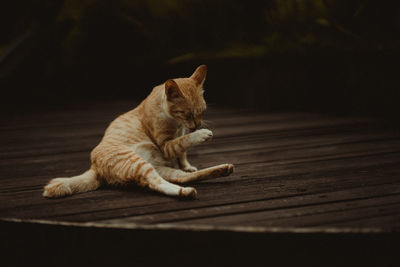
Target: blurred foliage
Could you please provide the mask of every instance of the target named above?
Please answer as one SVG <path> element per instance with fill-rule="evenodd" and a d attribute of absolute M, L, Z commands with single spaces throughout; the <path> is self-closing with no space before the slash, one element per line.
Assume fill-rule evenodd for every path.
<path fill-rule="evenodd" d="M 22 91 L 28 102 L 72 98 L 85 94 L 89 98 L 103 94 L 103 98 L 133 96 L 137 98 L 143 98 L 147 93 L 143 88 L 182 73 L 200 63 L 208 63 L 213 70 L 207 79 L 219 89 L 208 94 L 209 98 L 224 104 L 226 94 L 230 96 L 230 102 L 254 104 L 258 102 L 261 107 L 284 106 L 285 102 L 287 107 L 320 105 L 321 110 L 329 104 L 335 109 L 340 101 L 352 108 L 357 101 L 368 110 L 375 104 L 375 111 L 388 106 L 397 106 L 400 84 L 396 68 L 390 67 L 400 53 L 400 1 L 356 0 L 276 0 L 254 1 L 210 0 L 18 0 L 7 2 L 6 8 L 0 8 L 0 88 L 9 88 L 10 94 L 17 102 Z M 379 91 L 384 90 L 387 94 L 378 106 Z M 6 96 L 3 102 L 9 102 Z"/>
<path fill-rule="evenodd" d="M 270 1 L 152 0 L 143 1 L 137 0 L 81 0 L 55 1 L 42 0 L 38 1 L 23 1 L 24 5 L 17 1 L 10 5 L 10 10 L 3 10 L 0 44 L 0 54 L 32 24 L 39 23 L 42 28 L 61 24 L 70 26 L 63 37 L 60 46 L 60 52 L 57 56 L 65 65 L 73 64 L 74 60 L 82 60 L 83 54 L 88 61 L 95 54 L 112 54 L 116 52 L 109 49 L 115 49 L 134 56 L 138 64 L 144 61 L 166 61 L 174 63 L 197 58 L 206 59 L 214 58 L 257 57 L 270 53 L 290 51 L 301 51 L 310 47 L 317 49 L 382 49 L 399 47 L 400 17 L 399 4 L 392 4 L 375 0 L 274 0 Z"/>

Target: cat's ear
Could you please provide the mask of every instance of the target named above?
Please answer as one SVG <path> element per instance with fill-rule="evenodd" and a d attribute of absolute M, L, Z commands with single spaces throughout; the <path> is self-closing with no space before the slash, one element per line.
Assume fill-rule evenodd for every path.
<path fill-rule="evenodd" d="M 194 72 L 190 78 L 194 80 L 195 81 L 197 85 L 203 85 L 204 82 L 206 77 L 207 71 L 207 66 L 205 65 L 200 65 Z"/>
<path fill-rule="evenodd" d="M 165 82 L 165 92 L 168 101 L 172 101 L 178 98 L 182 97 L 182 93 L 177 84 L 174 80 L 170 79 Z"/>

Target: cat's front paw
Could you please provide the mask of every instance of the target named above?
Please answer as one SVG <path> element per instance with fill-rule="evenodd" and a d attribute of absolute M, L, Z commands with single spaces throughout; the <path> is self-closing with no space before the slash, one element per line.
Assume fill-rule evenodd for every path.
<path fill-rule="evenodd" d="M 213 134 L 210 130 L 206 129 L 201 129 L 196 131 L 191 134 L 191 141 L 193 145 L 199 144 L 211 139 L 213 135 Z"/>
<path fill-rule="evenodd" d="M 189 165 L 190 166 L 185 166 L 183 169 L 184 171 L 189 172 L 194 172 L 198 170 L 196 167 Z"/>

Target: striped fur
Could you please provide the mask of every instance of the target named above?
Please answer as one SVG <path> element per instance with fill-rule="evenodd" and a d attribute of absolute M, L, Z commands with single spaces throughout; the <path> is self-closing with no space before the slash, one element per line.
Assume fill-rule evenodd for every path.
<path fill-rule="evenodd" d="M 193 187 L 184 187 L 174 184 L 190 182 L 202 179 L 226 176 L 233 172 L 233 164 L 224 164 L 200 170 L 191 165 L 187 160 L 186 151 L 191 147 L 202 143 L 212 138 L 212 132 L 206 129 L 198 129 L 202 123 L 202 115 L 206 108 L 206 104 L 203 97 L 203 85 L 206 75 L 207 69 L 205 65 L 200 65 L 189 78 L 179 78 L 167 81 L 163 84 L 155 87 L 147 98 L 136 108 L 118 117 L 109 125 L 101 142 L 91 151 L 91 169 L 81 175 L 69 178 L 56 178 L 52 180 L 45 186 L 43 196 L 51 198 L 66 196 L 74 193 L 85 192 L 97 189 L 102 183 L 113 184 L 120 184 L 135 183 L 167 195 L 174 196 L 196 197 L 197 193 Z"/>

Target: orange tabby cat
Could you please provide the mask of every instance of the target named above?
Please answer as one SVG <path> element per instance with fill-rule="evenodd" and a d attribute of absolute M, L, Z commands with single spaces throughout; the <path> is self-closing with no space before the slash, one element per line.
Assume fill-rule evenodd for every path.
<path fill-rule="evenodd" d="M 233 171 L 233 164 L 224 164 L 204 169 L 199 171 L 187 161 L 186 152 L 188 148 L 202 143 L 212 138 L 212 131 L 205 129 L 198 129 L 202 124 L 202 115 L 206 108 L 206 104 L 203 97 L 203 84 L 205 80 L 207 69 L 205 65 L 200 65 L 189 78 L 180 78 L 168 80 L 163 84 L 155 87 L 147 98 L 136 108 L 120 116 L 109 125 L 101 142 L 91 153 L 91 168 L 83 174 L 69 178 L 56 178 L 50 181 L 44 188 L 43 197 L 54 198 L 97 189 L 102 183 L 115 184 L 123 184 L 134 182 L 139 185 L 172 196 L 196 197 L 197 193 L 195 188 L 179 186 L 173 183 L 185 183 L 207 178 L 211 178 L 230 175 Z M 185 134 L 188 129 L 191 133 Z"/>

